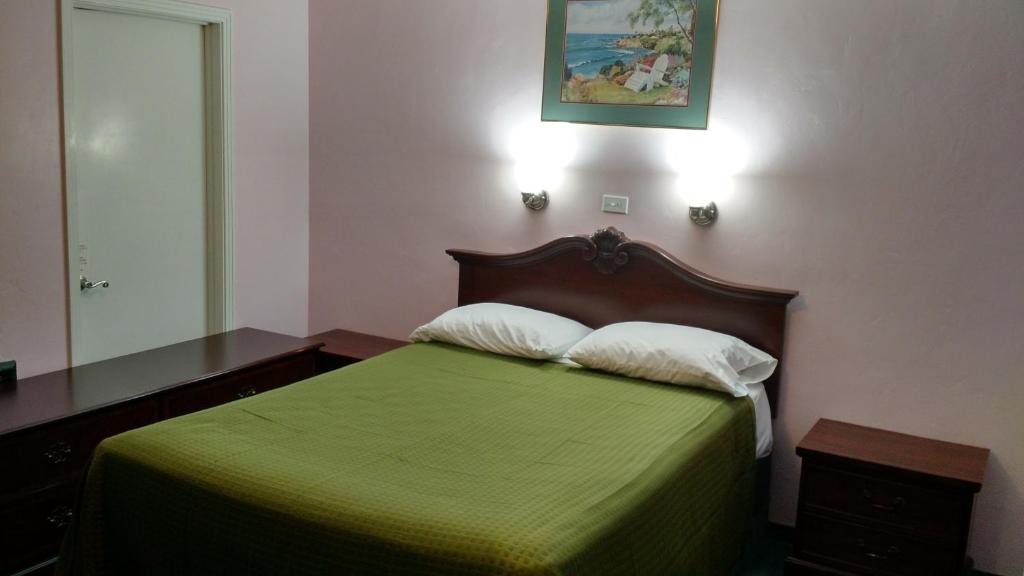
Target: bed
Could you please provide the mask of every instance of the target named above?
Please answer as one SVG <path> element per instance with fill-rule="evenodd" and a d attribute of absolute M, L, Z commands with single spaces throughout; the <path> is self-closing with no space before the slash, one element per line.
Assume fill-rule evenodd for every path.
<path fill-rule="evenodd" d="M 278 390 L 113 437 L 98 447 L 81 498 L 80 514 L 65 543 L 58 574 L 389 574 L 474 574 L 543 575 L 661 574 L 726 575 L 744 545 L 765 459 L 759 461 L 756 402 L 708 391 L 664 385 L 547 362 L 505 357 L 444 344 L 420 343 Z M 550 311 L 597 327 L 625 319 L 689 324 L 735 335 L 781 359 L 786 305 L 796 293 L 733 284 L 696 272 L 652 245 L 631 241 L 612 228 L 591 235 L 563 238 L 522 254 L 496 255 L 450 250 L 460 267 L 459 303 L 500 302 Z M 765 405 L 776 400 L 778 371 L 762 387 Z"/>

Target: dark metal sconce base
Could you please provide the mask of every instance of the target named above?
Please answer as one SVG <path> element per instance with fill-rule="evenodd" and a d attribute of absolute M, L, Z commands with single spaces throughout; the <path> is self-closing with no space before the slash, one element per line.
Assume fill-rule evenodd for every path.
<path fill-rule="evenodd" d="M 702 207 L 689 207 L 689 218 L 695 223 L 700 226 L 709 226 L 717 220 L 718 212 L 716 204 L 712 202 L 707 205 Z"/>
<path fill-rule="evenodd" d="M 542 191 L 539 193 L 529 193 L 525 192 L 521 193 L 523 204 L 528 208 L 536 211 L 543 210 L 548 205 L 549 199 L 548 195 L 546 191 Z"/>

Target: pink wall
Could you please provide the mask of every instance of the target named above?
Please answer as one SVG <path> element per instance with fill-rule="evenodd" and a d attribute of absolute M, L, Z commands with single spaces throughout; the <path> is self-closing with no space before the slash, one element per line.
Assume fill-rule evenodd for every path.
<path fill-rule="evenodd" d="M 1024 564 L 1024 368 L 1019 326 L 1024 323 L 1022 246 L 1024 151 L 1024 66 L 1024 3 L 1014 0 L 973 3 L 945 0 L 830 2 L 723 0 L 712 106 L 712 128 L 728 123 L 747 143 L 752 156 L 717 224 L 706 231 L 689 224 L 662 156 L 675 133 L 663 130 L 585 126 L 574 127 L 582 147 L 566 182 L 543 213 L 530 213 L 518 203 L 506 141 L 513 126 L 539 116 L 545 13 L 544 0 L 467 2 L 461 0 L 348 2 L 312 0 L 310 8 L 310 234 L 310 330 L 344 327 L 398 337 L 455 303 L 457 269 L 442 251 L 450 246 L 499 251 L 526 249 L 554 237 L 614 225 L 636 238 L 656 242 L 702 270 L 736 281 L 799 289 L 803 296 L 792 308 L 774 475 L 773 520 L 792 523 L 799 473 L 793 446 L 820 416 L 990 447 L 994 451 L 976 515 L 972 552 L 982 570 L 1018 576 Z M 599 213 L 600 195 L 626 192 L 634 202 L 629 217 Z"/>
<path fill-rule="evenodd" d="M 309 21 L 307 0 L 211 0 L 201 3 L 231 9 L 233 17 L 233 86 L 235 154 L 234 165 L 235 213 L 236 325 L 256 327 L 299 336 L 308 336 L 309 202 Z"/>
<path fill-rule="evenodd" d="M 0 356 L 17 359 L 20 374 L 42 372 L 63 367 L 67 361 L 66 272 L 59 105 L 58 30 L 55 2 L 17 0 L 0 3 Z"/>
<path fill-rule="evenodd" d="M 236 323 L 240 326 L 254 326 L 303 336 L 307 334 L 308 294 L 308 45 L 308 6 L 306 1 L 283 3 L 272 0 L 219 0 L 209 3 L 231 9 L 234 17 L 233 59 L 235 152 Z M 30 375 L 65 367 L 68 357 L 60 119 L 58 1 L 4 0 L 0 5 L 0 355 L 17 359 L 20 375 Z"/>

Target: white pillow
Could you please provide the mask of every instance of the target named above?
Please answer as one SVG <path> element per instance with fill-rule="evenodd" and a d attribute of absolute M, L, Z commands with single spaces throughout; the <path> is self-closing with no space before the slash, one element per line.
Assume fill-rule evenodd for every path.
<path fill-rule="evenodd" d="M 747 385 L 763 381 L 773 373 L 777 364 L 776 359 L 732 336 L 702 329 L 678 325 L 643 322 L 628 322 L 609 325 L 595 331 L 571 348 L 567 354 L 570 359 L 586 367 L 643 379 L 722 391 L 737 397 L 746 396 L 748 392 Z"/>
<path fill-rule="evenodd" d="M 447 311 L 431 322 L 418 328 L 409 337 L 414 342 L 440 341 L 505 355 L 537 359 L 561 358 L 569 348 L 591 333 L 592 329 L 573 320 L 549 313 L 512 305 L 492 303 L 482 303 L 463 306 Z"/>

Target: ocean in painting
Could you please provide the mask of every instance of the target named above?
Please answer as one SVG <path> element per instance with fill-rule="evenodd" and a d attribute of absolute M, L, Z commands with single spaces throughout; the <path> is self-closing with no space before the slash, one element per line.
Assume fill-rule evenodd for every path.
<path fill-rule="evenodd" d="M 623 48 L 616 45 L 619 40 L 633 36 L 629 34 L 608 34 L 570 33 L 566 35 L 565 54 L 565 64 L 570 70 L 572 75 L 582 75 L 588 78 L 593 78 L 598 74 L 602 67 L 611 65 L 620 60 L 628 67 L 638 58 L 653 52 L 643 48 Z"/>

